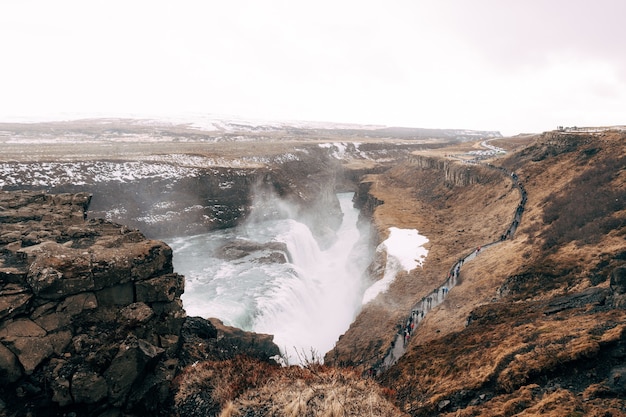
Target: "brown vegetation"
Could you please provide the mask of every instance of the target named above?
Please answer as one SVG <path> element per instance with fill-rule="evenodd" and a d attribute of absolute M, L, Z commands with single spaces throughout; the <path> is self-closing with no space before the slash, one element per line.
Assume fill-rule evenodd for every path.
<path fill-rule="evenodd" d="M 388 291 L 366 306 L 346 334 L 340 338 L 335 347 L 325 358 L 328 363 L 356 365 L 364 369 L 375 365 L 388 348 L 411 309 L 420 299 L 445 282 L 449 270 L 456 261 L 477 246 L 498 240 L 506 227 L 512 220 L 519 197 L 510 180 L 504 175 L 486 167 L 451 162 L 444 164 L 423 163 L 416 151 L 415 157 L 381 174 L 368 176 L 367 180 L 372 182 L 369 194 L 383 204 L 377 205 L 372 217 L 381 241 L 387 236 L 389 227 L 414 228 L 430 240 L 426 246 L 429 252 L 422 268 L 399 274 Z M 475 302 L 463 303 L 463 308 L 471 307 Z M 455 322 L 461 326 L 467 314 Z M 456 304 L 448 304 L 449 308 L 456 309 Z"/>
<path fill-rule="evenodd" d="M 520 227 L 515 238 L 489 250 L 462 269 L 462 284 L 452 290 L 448 299 L 421 324 L 409 350 L 391 370 L 382 376 L 383 385 L 398 391 L 397 400 L 411 415 L 490 416 L 533 415 L 575 416 L 625 415 L 624 388 L 618 383 L 626 354 L 626 310 L 620 308 L 619 295 L 608 289 L 608 278 L 612 270 L 626 262 L 624 247 L 626 179 L 625 135 L 621 132 L 606 132 L 599 134 L 560 135 L 551 133 L 537 137 L 531 145 L 498 162 L 519 175 L 528 191 L 529 201 Z M 475 305 L 467 316 L 470 325 L 458 326 L 461 317 L 454 312 L 466 304 Z M 458 324 L 451 330 L 440 330 L 454 318 Z M 465 207 L 472 214 L 472 205 Z"/>
<path fill-rule="evenodd" d="M 238 357 L 232 360 L 217 362 L 205 362 L 187 367 L 178 379 L 178 392 L 175 399 L 175 408 L 179 416 L 210 416 L 219 415 L 223 417 L 254 416 L 298 417 L 305 416 L 385 416 L 392 417 L 404 415 L 385 396 L 394 394 L 380 387 L 374 381 L 361 378 L 360 374 L 347 369 L 332 368 L 313 363 L 304 367 L 294 366 L 282 368 L 243 357 Z"/>

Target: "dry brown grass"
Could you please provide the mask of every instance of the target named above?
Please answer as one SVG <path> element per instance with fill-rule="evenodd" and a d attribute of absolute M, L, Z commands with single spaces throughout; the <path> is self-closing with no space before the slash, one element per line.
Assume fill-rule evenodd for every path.
<path fill-rule="evenodd" d="M 611 310 L 601 314 L 585 314 L 581 316 L 578 312 L 560 313 L 554 316 L 546 316 L 537 310 L 543 304 L 537 303 L 533 306 L 486 306 L 481 316 L 465 330 L 412 348 L 383 378 L 383 384 L 397 391 L 399 401 L 411 408 L 411 415 L 432 415 L 441 400 L 457 398 L 462 393 L 468 396 L 465 402 L 478 401 L 479 396 L 486 394 L 500 402 L 507 397 L 512 404 L 492 414 L 487 412 L 494 407 L 490 400 L 488 406 L 467 408 L 467 415 L 509 415 L 507 409 L 521 410 L 519 404 L 525 404 L 525 408 L 539 403 L 541 396 L 536 396 L 532 402 L 520 398 L 524 387 L 542 380 L 544 375 L 555 375 L 573 370 L 587 363 L 603 359 L 602 351 L 625 339 L 626 310 Z M 591 384 L 584 374 L 578 379 L 572 380 L 571 384 L 586 386 Z"/>
<path fill-rule="evenodd" d="M 561 389 L 557 389 L 552 393 L 542 394 L 539 385 L 533 384 L 521 388 L 513 394 L 499 398 L 490 402 L 490 408 L 472 406 L 468 407 L 457 413 L 442 414 L 445 416 L 466 417 L 480 416 L 485 417 L 534 416 L 573 417 L 584 415 L 581 401 L 573 395 L 569 391 Z M 533 407 L 528 405 L 533 403 Z"/>
<path fill-rule="evenodd" d="M 398 363 L 382 377 L 382 383 L 398 392 L 398 402 L 414 416 L 445 415 L 473 416 L 538 415 L 566 416 L 603 415 L 602 408 L 624 416 L 623 404 L 602 383 L 608 368 L 617 362 L 610 352 L 625 341 L 624 325 L 626 312 L 612 307 L 601 300 L 583 305 L 573 305 L 555 313 L 545 314 L 555 298 L 577 293 L 591 287 L 608 288 L 607 277 L 611 270 L 625 262 L 623 193 L 626 188 L 624 160 L 626 139 L 623 133 L 609 133 L 601 137 L 565 138 L 538 137 L 538 143 L 519 145 L 520 152 L 501 162 L 517 172 L 528 191 L 527 207 L 515 239 L 486 250 L 462 269 L 462 282 L 452 290 L 444 303 L 429 313 L 412 338 L 410 349 Z M 448 242 L 459 226 L 440 211 L 448 207 L 430 207 L 420 200 L 416 211 L 431 214 L 430 221 L 422 230 L 440 230 L 442 235 L 434 234 L 431 253 L 424 270 L 433 266 L 431 261 L 444 262 L 450 258 L 434 244 Z M 478 197 L 486 192 L 474 186 L 475 195 L 465 189 L 454 202 L 433 188 L 432 196 L 448 203 L 459 216 L 470 219 L 477 214 L 473 207 L 480 207 Z M 578 235 L 564 236 L 561 226 L 544 222 L 546 209 L 555 211 L 562 204 L 561 217 L 573 216 L 577 221 L 588 214 L 587 220 L 567 225 L 585 230 Z M 614 205 L 577 207 L 581 200 L 570 196 L 571 192 L 586 195 L 592 202 L 603 201 L 598 195 L 620 200 Z M 611 230 L 584 226 L 607 218 L 613 219 Z M 558 241 L 546 252 L 544 243 L 551 234 L 559 235 Z M 393 188 L 393 183 L 386 182 L 386 196 L 396 192 L 407 193 L 405 188 Z M 487 207 L 486 219 L 497 223 L 497 213 Z M 464 326 L 469 315 L 473 320 L 469 326 Z M 393 215 L 393 210 L 388 207 L 386 215 Z M 419 220 L 428 221 L 423 215 Z"/>
<path fill-rule="evenodd" d="M 346 369 L 332 368 L 316 364 L 311 364 L 305 367 L 294 367 L 280 368 L 242 357 L 227 361 L 199 363 L 186 369 L 177 379 L 177 393 L 175 399 L 175 408 L 180 416 L 202 416 L 219 415 L 223 417 L 249 416 L 283 416 L 287 417 L 316 416 L 338 417 L 345 416 L 384 416 L 393 417 L 406 415 L 393 406 L 387 397 L 393 394 L 377 385 L 373 380 L 363 379 L 359 373 Z"/>
<path fill-rule="evenodd" d="M 178 416 L 215 415 L 224 407 L 247 390 L 260 386 L 268 382 L 281 369 L 276 366 L 245 357 L 239 356 L 232 360 L 200 362 L 185 368 L 175 381 L 176 393 L 174 400 Z"/>
<path fill-rule="evenodd" d="M 346 416 L 405 416 L 384 397 L 383 392 L 377 384 L 370 380 L 363 379 L 356 373 L 350 371 L 330 368 L 318 365 L 306 368 L 290 368 L 284 371 L 279 377 L 257 390 L 249 391 L 234 403 L 228 413 L 223 413 L 222 417 L 248 416 L 253 415 L 294 417 L 309 416 L 339 417 Z"/>

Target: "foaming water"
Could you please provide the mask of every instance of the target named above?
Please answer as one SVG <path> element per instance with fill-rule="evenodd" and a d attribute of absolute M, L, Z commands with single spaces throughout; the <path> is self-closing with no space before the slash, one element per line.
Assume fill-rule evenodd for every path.
<path fill-rule="evenodd" d="M 318 360 L 333 347 L 339 336 L 345 332 L 360 310 L 367 281 L 364 271 L 371 260 L 365 237 L 357 229 L 358 211 L 351 204 L 352 193 L 338 194 L 344 218 L 333 246 L 321 251 L 308 226 L 293 219 L 258 221 L 240 227 L 189 237 L 175 239 L 169 242 L 174 252 L 174 265 L 176 271 L 186 276 L 186 290 L 182 297 L 185 308 L 189 316 L 217 317 L 229 325 L 256 332 L 274 334 L 274 340 L 291 364 L 310 359 L 313 354 Z M 224 259 L 217 256 L 221 248 L 233 242 L 253 242 L 258 248 L 236 259 Z M 283 254 L 276 242 L 281 242 L 288 252 Z M 286 262 L 276 262 L 277 255 Z"/>

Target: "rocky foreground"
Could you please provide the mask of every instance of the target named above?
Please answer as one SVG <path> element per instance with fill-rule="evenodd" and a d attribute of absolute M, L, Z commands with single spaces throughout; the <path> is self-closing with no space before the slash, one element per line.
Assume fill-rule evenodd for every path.
<path fill-rule="evenodd" d="M 246 333 L 198 318 L 186 317 L 180 297 L 184 290 L 184 277 L 173 272 L 171 250 L 164 242 L 147 239 L 139 231 L 107 221 L 84 219 L 91 197 L 87 194 L 50 194 L 32 192 L 0 192 L 0 254 L 0 411 L 4 415 L 116 415 L 123 411 L 144 415 L 171 415 L 167 405 L 172 401 L 171 385 L 175 375 L 185 366 L 198 360 L 231 358 L 235 352 L 265 359 L 279 353 L 270 336 Z"/>

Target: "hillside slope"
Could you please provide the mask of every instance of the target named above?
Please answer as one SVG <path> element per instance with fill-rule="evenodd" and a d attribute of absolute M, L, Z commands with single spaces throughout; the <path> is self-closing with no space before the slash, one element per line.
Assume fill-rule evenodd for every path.
<path fill-rule="evenodd" d="M 463 267 L 460 284 L 452 290 L 444 303 L 432 311 L 416 330 L 406 354 L 381 379 L 383 385 L 395 391 L 398 405 L 413 416 L 442 415 L 469 416 L 538 415 L 579 415 L 602 416 L 626 414 L 626 307 L 624 291 L 626 256 L 625 232 L 626 222 L 626 134 L 608 131 L 594 134 L 547 133 L 536 138 L 532 144 L 495 163 L 517 173 L 529 194 L 526 209 L 515 237 L 491 248 Z M 466 209 L 465 220 L 486 209 L 468 201 L 456 210 Z"/>

